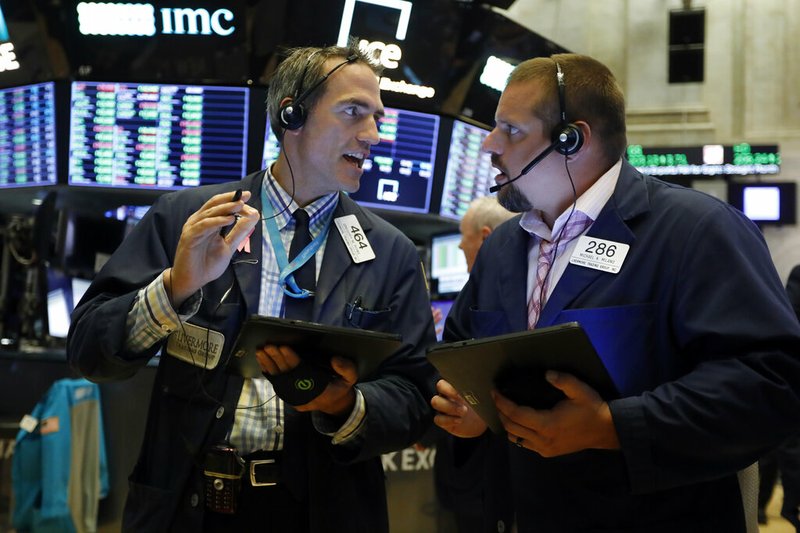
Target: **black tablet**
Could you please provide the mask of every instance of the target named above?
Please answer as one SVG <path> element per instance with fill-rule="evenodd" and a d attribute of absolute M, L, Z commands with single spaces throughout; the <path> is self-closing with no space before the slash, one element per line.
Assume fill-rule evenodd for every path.
<path fill-rule="evenodd" d="M 559 325 L 487 338 L 473 339 L 435 345 L 428 350 L 427 358 L 439 371 L 443 378 L 452 384 L 495 433 L 504 432 L 490 394 L 492 389 L 496 389 L 516 403 L 540 409 L 549 409 L 564 397 L 563 393 L 546 381 L 544 374 L 548 369 L 572 374 L 592 387 L 606 400 L 618 397 L 617 389 L 586 333 L 576 321 Z"/>
<path fill-rule="evenodd" d="M 255 355 L 256 349 L 266 344 L 283 345 L 291 346 L 304 360 L 330 368 L 329 357 L 340 356 L 350 358 L 356 362 L 360 381 L 372 374 L 384 359 L 396 352 L 402 344 L 400 335 L 350 328 L 331 326 L 304 321 L 257 315 L 253 315 L 245 321 L 235 343 L 228 367 L 229 371 L 251 378 L 261 376 L 262 372 Z"/>

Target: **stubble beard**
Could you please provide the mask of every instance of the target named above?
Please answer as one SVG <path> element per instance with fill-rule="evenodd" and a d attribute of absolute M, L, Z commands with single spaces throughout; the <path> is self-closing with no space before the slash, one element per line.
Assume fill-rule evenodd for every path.
<path fill-rule="evenodd" d="M 519 213 L 523 213 L 532 210 L 533 206 L 530 202 L 513 183 L 503 188 L 498 192 L 497 199 L 499 204 L 506 209 L 512 212 Z"/>

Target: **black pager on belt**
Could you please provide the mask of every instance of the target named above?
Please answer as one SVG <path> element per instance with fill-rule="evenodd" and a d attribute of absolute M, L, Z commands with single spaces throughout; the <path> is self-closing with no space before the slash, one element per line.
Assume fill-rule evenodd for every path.
<path fill-rule="evenodd" d="M 205 493 L 206 507 L 211 511 L 230 514 L 235 513 L 241 486 L 241 481 L 244 471 L 244 461 L 238 454 L 236 448 L 226 443 L 221 443 L 212 447 L 208 452 L 204 461 Z"/>

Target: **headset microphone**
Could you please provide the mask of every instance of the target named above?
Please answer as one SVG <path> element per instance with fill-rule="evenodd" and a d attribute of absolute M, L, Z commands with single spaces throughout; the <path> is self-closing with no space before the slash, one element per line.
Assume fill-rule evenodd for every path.
<path fill-rule="evenodd" d="M 552 143 L 527 164 L 517 176 L 503 183 L 494 185 L 489 188 L 489 193 L 495 193 L 505 186 L 510 184 L 519 179 L 526 174 L 539 163 L 557 147 L 560 142 L 561 141 L 557 140 Z"/>

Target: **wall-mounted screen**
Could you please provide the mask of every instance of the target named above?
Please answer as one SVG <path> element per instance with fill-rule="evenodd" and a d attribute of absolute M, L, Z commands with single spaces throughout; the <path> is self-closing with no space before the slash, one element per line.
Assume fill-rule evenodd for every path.
<path fill-rule="evenodd" d="M 10 88 L 0 89 L 0 188 L 46 185 L 51 185 L 57 183 L 56 156 L 56 131 L 55 90 L 53 81 Z"/>
<path fill-rule="evenodd" d="M 431 236 L 431 262 L 430 275 L 433 282 L 434 292 L 439 295 L 445 295 L 459 292 L 469 278 L 465 256 L 459 246 L 462 237 L 458 231 Z"/>
<path fill-rule="evenodd" d="M 489 189 L 494 183 L 494 175 L 498 172 L 493 169 L 490 154 L 481 151 L 481 144 L 488 134 L 487 129 L 458 119 L 454 119 L 450 139 L 445 176 L 439 214 L 447 218 L 461 219 L 472 200 L 489 194 Z"/>
<path fill-rule="evenodd" d="M 625 156 L 633 166 L 643 173 L 656 176 L 708 176 L 777 174 L 780 170 L 781 159 L 778 145 L 751 145 L 747 143 L 741 143 L 734 145 L 708 145 L 688 147 L 644 147 L 640 145 L 629 145 Z"/>
<path fill-rule="evenodd" d="M 420 213 L 427 213 L 429 209 L 435 163 L 440 120 L 438 115 L 386 107 L 385 114 L 378 124 L 380 143 L 371 147 L 369 158 L 364 161 L 360 189 L 350 196 L 362 205 L 379 208 Z"/>
<path fill-rule="evenodd" d="M 70 114 L 69 185 L 79 185 L 161 190 L 177 189 L 240 179 L 246 172 L 249 93 L 248 88 L 215 86 L 77 81 L 72 83 Z"/>
<path fill-rule="evenodd" d="M 731 182 L 728 186 L 728 203 L 741 210 L 745 215 L 756 223 L 771 225 L 796 224 L 796 182 L 763 182 L 749 183 Z"/>

